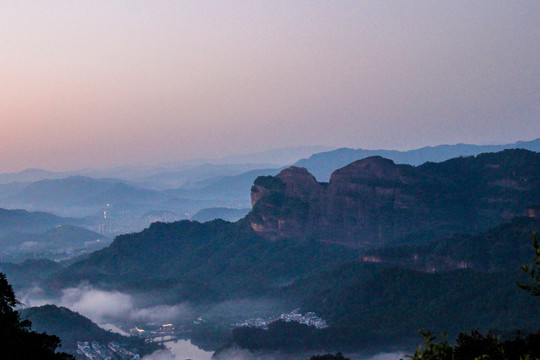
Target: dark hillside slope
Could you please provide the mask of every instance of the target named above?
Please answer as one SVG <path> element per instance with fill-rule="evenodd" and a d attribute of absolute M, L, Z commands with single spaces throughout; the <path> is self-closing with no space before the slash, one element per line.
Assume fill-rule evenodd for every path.
<path fill-rule="evenodd" d="M 328 321 L 330 327 L 315 335 L 311 340 L 313 345 L 326 344 L 337 349 L 343 349 L 349 346 L 356 349 L 377 344 L 388 344 L 389 338 L 395 344 L 407 344 L 411 346 L 418 341 L 418 330 L 427 329 L 440 333 L 448 332 L 451 337 L 462 331 L 478 328 L 484 331 L 491 329 L 510 331 L 518 329 L 525 331 L 536 331 L 540 326 L 540 320 L 537 315 L 540 310 L 540 304 L 537 300 L 517 287 L 516 280 L 520 279 L 519 275 L 505 272 L 485 273 L 468 269 L 431 274 L 396 268 L 384 268 L 373 272 L 371 276 L 362 278 L 350 284 L 308 299 L 304 302 L 303 311 L 314 311 Z"/>
<path fill-rule="evenodd" d="M 327 321 L 329 327 L 321 330 L 309 329 L 295 329 L 285 325 L 266 331 L 254 328 L 243 328 L 233 332 L 234 340 L 242 346 L 254 349 L 293 350 L 298 348 L 349 351 L 366 350 L 371 347 L 381 351 L 390 345 L 411 348 L 418 342 L 418 331 L 428 329 L 439 333 L 448 332 L 452 338 L 460 332 L 476 328 L 486 331 L 490 329 L 512 332 L 518 329 L 525 331 L 536 331 L 540 326 L 540 320 L 537 315 L 540 310 L 540 302 L 517 287 L 516 281 L 522 279 L 519 274 L 506 272 L 486 273 L 468 269 L 437 273 L 429 273 L 397 268 L 390 268 L 375 264 L 350 263 L 338 268 L 297 281 L 284 290 L 284 296 L 304 296 L 302 312 L 312 311 Z M 293 338 L 294 342 L 280 341 L 275 339 Z"/>
<path fill-rule="evenodd" d="M 80 176 L 74 176 L 63 179 L 43 180 L 32 183 L 27 186 L 18 193 L 2 199 L 2 203 L 13 204 L 27 208 L 52 209 L 58 209 L 74 207 L 93 206 L 103 206 L 108 203 L 131 203 L 157 201 L 161 199 L 159 192 L 148 190 L 131 185 L 117 179 L 96 179 Z"/>
<path fill-rule="evenodd" d="M 77 341 L 97 341 L 105 345 L 109 342 L 112 341 L 128 344 L 130 348 L 138 348 L 144 355 L 159 348 L 157 345 L 144 343 L 144 339 L 132 337 L 127 337 L 104 330 L 87 318 L 64 307 L 58 307 L 54 305 L 43 305 L 45 306 L 27 308 L 20 311 L 21 318 L 30 320 L 32 324 L 32 329 L 38 332 L 45 332 L 56 335 L 62 340 L 62 346 L 61 350 L 75 354 L 77 347 Z"/>
<path fill-rule="evenodd" d="M 366 250 L 363 257 L 364 261 L 403 267 L 424 271 L 444 271 L 467 268 L 490 272 L 507 270 L 519 273 L 520 266 L 530 261 L 532 248 L 531 233 L 540 231 L 540 218 L 520 217 L 477 235 L 459 235 L 443 239 L 436 240 L 428 244 L 380 248 Z"/>
<path fill-rule="evenodd" d="M 540 309 L 538 301 L 517 287 L 516 281 L 523 278 L 519 275 L 505 272 L 485 273 L 467 269 L 432 274 L 397 268 L 385 268 L 375 272 L 369 277 L 360 279 L 352 284 L 314 298 L 308 299 L 305 304 L 307 309 L 315 310 L 336 326 L 369 328 L 390 334 L 394 332 L 403 336 L 416 333 L 420 329 L 431 329 L 435 331 L 448 331 L 454 333 L 476 327 L 484 329 L 523 329 L 534 330 L 540 326 L 540 320 L 534 316 Z"/>
<path fill-rule="evenodd" d="M 328 321 L 330 328 L 310 333 L 304 340 L 309 346 L 342 349 L 349 347 L 358 349 L 368 345 L 387 344 L 390 338 L 394 343 L 413 344 L 417 341 L 417 330 L 424 329 L 439 331 L 449 331 L 451 335 L 474 328 L 510 331 L 517 329 L 535 331 L 540 327 L 540 320 L 536 315 L 540 308 L 539 301 L 517 287 L 516 282 L 525 280 L 526 276 L 519 268 L 520 264 L 530 262 L 534 253 L 531 240 L 531 233 L 540 230 L 540 220 L 531 218 L 517 218 L 506 224 L 497 227 L 475 236 L 460 236 L 434 242 L 426 246 L 414 246 L 379 249 L 367 252 L 366 256 L 371 262 L 354 262 L 298 280 L 280 291 L 281 296 L 299 299 L 303 306 L 302 311 L 314 311 Z M 258 336 L 258 344 L 276 344 L 267 338 L 270 334 L 245 331 L 235 333 L 238 343 L 255 345 L 249 340 Z M 422 267 L 424 259 L 441 263 L 436 272 L 423 272 L 395 267 L 400 265 Z M 463 259 L 471 259 L 473 269 L 459 269 Z M 272 333 L 274 337 L 281 337 L 283 333 Z"/>
<path fill-rule="evenodd" d="M 340 247 L 326 246 L 319 243 L 288 241 L 269 242 L 255 233 L 244 223 L 230 223 L 220 220 L 203 223 L 184 221 L 172 223 L 154 223 L 147 229 L 139 233 L 118 236 L 110 247 L 96 252 L 89 257 L 66 268 L 51 282 L 59 286 L 73 285 L 85 280 L 104 286 L 120 285 L 126 287 L 138 288 L 140 283 L 160 282 L 164 284 L 197 283 L 207 288 L 207 294 L 201 293 L 201 297 L 216 297 L 218 293 L 222 296 L 254 294 L 259 294 L 281 282 L 334 265 L 355 259 L 358 253 Z"/>
<path fill-rule="evenodd" d="M 56 262 L 44 259 L 29 259 L 19 263 L 0 263 L 0 272 L 5 273 L 9 281 L 16 291 L 23 288 L 33 286 L 31 285 L 36 284 L 45 279 L 52 274 L 60 270 L 62 266 Z"/>
<path fill-rule="evenodd" d="M 108 245 L 111 241 L 101 234 L 80 227 L 69 225 L 59 225 L 44 232 L 36 233 L 13 233 L 0 239 L 0 247 L 4 252 L 0 256 L 0 261 L 18 262 L 28 258 L 45 258 L 53 260 L 61 260 L 97 250 Z"/>
<path fill-rule="evenodd" d="M 67 225 L 65 224 L 77 225 L 84 224 L 83 220 L 71 218 L 61 217 L 45 212 L 29 212 L 25 210 L 9 210 L 0 208 L 0 237 L 4 237 L 11 234 L 18 233 L 36 233 L 46 231 L 59 225 Z"/>

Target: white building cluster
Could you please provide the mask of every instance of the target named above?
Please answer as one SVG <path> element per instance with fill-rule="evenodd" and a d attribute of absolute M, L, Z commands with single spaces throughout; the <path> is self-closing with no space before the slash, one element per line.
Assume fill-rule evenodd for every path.
<path fill-rule="evenodd" d="M 128 350 L 123 346 L 114 341 L 109 343 L 107 347 L 103 345 L 96 341 L 90 342 L 77 342 L 78 349 L 77 352 L 85 357 L 90 360 L 136 360 L 140 359 L 140 355 L 138 353 Z"/>
<path fill-rule="evenodd" d="M 301 309 L 296 309 L 288 313 L 284 313 L 279 316 L 274 316 L 266 319 L 260 318 L 256 318 L 250 319 L 240 322 L 233 324 L 233 327 L 252 327 L 261 328 L 267 330 L 269 325 L 274 322 L 281 320 L 287 322 L 295 322 L 303 324 L 314 327 L 318 329 L 322 329 L 328 327 L 326 321 L 317 316 L 314 312 L 307 312 L 306 314 L 302 314 L 298 311 Z"/>

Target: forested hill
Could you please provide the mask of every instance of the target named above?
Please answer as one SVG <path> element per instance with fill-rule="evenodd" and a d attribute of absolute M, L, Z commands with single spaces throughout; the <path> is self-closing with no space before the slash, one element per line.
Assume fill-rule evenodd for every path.
<path fill-rule="evenodd" d="M 25 210 L 9 210 L 0 208 L 0 237 L 3 237 L 17 233 L 34 233 L 46 231 L 59 225 L 64 225 L 68 224 L 75 225 L 84 224 L 83 220 L 71 218 L 61 217 L 45 212 L 29 212 Z"/>
<path fill-rule="evenodd" d="M 50 334 L 54 334 L 60 338 L 62 343 L 61 350 L 70 353 L 75 354 L 78 341 L 97 341 L 106 345 L 109 342 L 114 341 L 127 344 L 138 349 L 144 354 L 149 353 L 159 348 L 156 344 L 145 344 L 144 339 L 133 337 L 127 337 L 103 329 L 89 319 L 79 314 L 64 307 L 60 307 L 53 305 L 43 305 L 45 306 L 27 308 L 20 311 L 21 319 L 27 319 L 31 321 L 33 330 L 39 332 L 46 332 Z"/>
<path fill-rule="evenodd" d="M 378 248 L 366 250 L 363 254 L 363 261 L 403 267 L 430 272 L 470 268 L 490 272 L 507 270 L 513 272 L 518 272 L 521 265 L 530 261 L 532 249 L 532 233 L 540 231 L 540 218 L 534 217 L 518 217 L 485 232 L 475 235 L 458 235 L 447 238 L 434 240 L 428 244 Z"/>
<path fill-rule="evenodd" d="M 62 270 L 52 281 L 53 285 L 64 286 L 76 284 L 83 280 L 106 286 L 121 285 L 135 290 L 144 283 L 148 287 L 149 282 L 163 286 L 173 286 L 178 296 L 185 296 L 193 300 L 212 299 L 249 294 L 260 294 L 282 282 L 357 258 L 358 253 L 341 247 L 324 245 L 320 243 L 307 241 L 286 241 L 270 242 L 254 233 L 246 222 L 232 223 L 216 220 L 202 224 L 197 222 L 183 221 L 172 223 L 154 223 L 147 229 L 139 233 L 118 236 L 110 246 Z"/>
<path fill-rule="evenodd" d="M 448 332 L 451 339 L 459 333 L 477 329 L 512 335 L 518 329 L 525 333 L 540 329 L 540 301 L 518 288 L 518 282 L 527 280 L 527 276 L 520 269 L 520 265 L 532 261 L 534 253 L 531 234 L 540 230 L 540 219 L 522 217 L 477 235 L 464 235 L 435 241 L 428 245 L 378 249 L 366 252 L 363 261 L 351 262 L 330 270 L 300 279 L 278 292 L 281 297 L 300 299 L 303 311 L 313 311 L 328 321 L 329 327 L 325 329 L 296 328 L 283 324 L 274 327 L 265 332 L 257 329 L 240 329 L 234 332 L 234 338 L 237 344 L 254 349 L 290 350 L 297 346 L 339 350 L 387 346 L 390 338 L 392 343 L 412 348 L 419 340 L 418 330 L 427 329 L 437 332 Z M 287 339 L 292 330 L 298 335 L 293 341 Z"/>
<path fill-rule="evenodd" d="M 508 150 L 503 152 L 450 160 L 439 164 L 429 163 L 416 167 L 395 164 L 390 160 L 379 158 L 364 159 L 335 172 L 329 184 L 319 184 L 305 169 L 289 168 L 274 177 L 259 177 L 252 190 L 254 207 L 246 218 L 236 223 L 214 221 L 203 224 L 196 222 L 155 223 L 143 232 L 118 236 L 110 247 L 99 251 L 61 271 L 48 283 L 56 288 L 77 284 L 84 280 L 105 286 L 122 285 L 129 289 L 148 288 L 149 282 L 160 288 L 175 288 L 175 295 L 193 300 L 235 296 L 265 292 L 278 284 L 356 259 L 358 255 L 357 247 L 367 248 L 382 244 L 397 245 L 400 241 L 425 242 L 457 233 L 482 231 L 523 213 L 540 198 L 540 154 L 524 150 Z M 348 245 L 350 250 L 343 248 L 340 244 Z"/>
<path fill-rule="evenodd" d="M 519 274 L 504 272 L 487 273 L 468 269 L 437 273 L 426 273 L 407 269 L 382 267 L 371 264 L 348 264 L 336 270 L 305 279 L 291 286 L 291 291 L 307 295 L 302 307 L 302 311 L 313 311 L 326 320 L 330 327 L 324 329 L 306 328 L 297 329 L 286 324 L 268 331 L 252 328 L 243 328 L 233 333 L 236 343 L 251 349 L 293 350 L 298 347 L 303 348 L 347 351 L 371 348 L 388 349 L 389 344 L 412 349 L 419 341 L 418 332 L 423 329 L 439 333 L 447 332 L 452 339 L 460 332 L 477 328 L 486 333 L 489 329 L 513 335 L 518 329 L 525 333 L 540 329 L 540 320 L 537 315 L 540 310 L 540 301 L 517 288 L 516 280 L 522 279 Z"/>
<path fill-rule="evenodd" d="M 305 169 L 289 168 L 274 177 L 261 177 L 254 183 L 253 211 L 245 218 L 235 223 L 219 220 L 202 223 L 190 221 L 153 224 L 142 232 L 118 236 L 111 245 L 57 272 L 48 281 L 49 287 L 58 288 L 77 285 L 83 280 L 98 287 L 140 294 L 152 293 L 152 299 L 169 303 L 192 302 L 203 306 L 226 300 L 260 296 L 287 301 L 291 305 L 303 304 L 302 311 L 314 311 L 328 321 L 330 328 L 308 332 L 302 346 L 310 348 L 325 344 L 337 350 L 392 340 L 412 344 L 419 329 L 447 330 L 454 334 L 472 327 L 506 329 L 536 329 L 540 324 L 536 315 L 540 305 L 517 288 L 516 282 L 521 274 L 518 268 L 533 252 L 530 242 L 530 232 L 540 227 L 536 207 L 540 194 L 540 154 L 523 150 L 508 150 L 504 152 L 450 160 L 440 164 L 428 163 L 418 167 L 399 165 L 378 157 L 361 160 L 335 172 L 329 185 L 318 183 Z M 358 241 L 364 248 L 339 246 L 318 235 L 328 235 Z M 394 250 L 385 248 L 369 250 L 380 243 L 393 248 L 406 240 L 413 240 L 413 245 Z M 369 224 L 384 241 L 371 243 Z M 385 236 L 397 233 L 397 228 L 407 232 L 408 238 Z M 264 224 L 277 225 L 267 233 Z M 312 225 L 325 227 L 318 234 Z M 469 230 L 472 235 L 454 235 Z M 249 339 L 238 339 L 248 347 Z M 271 336 L 258 330 L 258 336 Z M 526 213 L 531 217 L 513 218 Z M 240 332 L 249 338 L 252 333 Z M 290 331 L 278 326 L 278 331 Z"/>

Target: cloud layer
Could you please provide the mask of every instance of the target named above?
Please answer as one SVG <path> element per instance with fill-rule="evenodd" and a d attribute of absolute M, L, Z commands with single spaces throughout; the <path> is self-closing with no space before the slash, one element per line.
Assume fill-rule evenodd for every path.
<path fill-rule="evenodd" d="M 137 306 L 135 299 L 132 295 L 116 291 L 105 291 L 86 284 L 82 284 L 77 287 L 63 289 L 59 298 L 55 299 L 43 297 L 43 291 L 38 287 L 34 287 L 17 294 L 24 306 L 39 306 L 47 304 L 54 304 L 68 308 L 81 314 L 99 325 L 109 323 L 115 324 L 128 322 L 135 323 L 156 323 L 158 324 L 193 316 L 193 311 L 187 304 L 165 305 L 160 305 L 148 307 L 143 307 Z"/>

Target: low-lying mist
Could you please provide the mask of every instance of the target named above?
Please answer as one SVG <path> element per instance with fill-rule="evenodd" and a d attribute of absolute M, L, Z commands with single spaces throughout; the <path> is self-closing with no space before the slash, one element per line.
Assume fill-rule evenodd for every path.
<path fill-rule="evenodd" d="M 77 312 L 103 327 L 127 335 L 120 327 L 148 324 L 179 323 L 192 323 L 192 320 L 202 317 L 206 321 L 226 326 L 234 321 L 256 317 L 263 317 L 293 310 L 296 304 L 277 301 L 273 299 L 262 298 L 254 299 L 235 299 L 201 307 L 192 305 L 186 302 L 172 305 L 147 305 L 156 303 L 138 294 L 131 294 L 114 290 L 112 291 L 97 288 L 88 284 L 80 284 L 79 286 L 63 289 L 56 298 L 45 297 L 43 291 L 38 287 L 29 288 L 19 291 L 17 295 L 24 307 L 39 306 L 47 304 L 52 304 L 65 307 Z M 318 352 L 310 352 L 291 354 L 279 352 L 252 352 L 248 350 L 234 347 L 214 354 L 210 351 L 202 350 L 188 340 L 180 340 L 168 344 L 168 349 L 158 351 L 143 358 L 143 360 L 183 360 L 187 358 L 202 360 L 216 359 L 217 360 L 307 360 Z M 356 353 L 343 354 L 352 360 L 397 360 L 404 357 L 405 351 L 395 351 L 376 354 Z"/>
<path fill-rule="evenodd" d="M 200 305 L 183 302 L 172 304 L 160 304 L 155 295 L 150 294 L 130 293 L 113 290 L 105 290 L 83 283 L 76 287 L 72 287 L 61 290 L 57 297 L 45 296 L 41 288 L 36 286 L 19 291 L 17 295 L 24 307 L 39 306 L 49 304 L 66 307 L 83 315 L 99 325 L 111 324 L 116 325 L 156 324 L 171 323 L 190 323 L 201 316 L 206 321 L 216 323 L 224 327 L 238 321 L 256 317 L 266 317 L 293 310 L 298 304 L 285 302 L 274 299 L 264 298 L 234 299 L 211 304 Z"/>
<path fill-rule="evenodd" d="M 137 306 L 138 301 L 133 295 L 117 291 L 108 291 L 96 288 L 87 284 L 78 285 L 80 286 L 63 289 L 58 298 L 45 298 L 41 296 L 43 292 L 37 287 L 25 290 L 18 294 L 22 304 L 26 307 L 53 304 L 71 309 L 88 318 L 99 325 L 110 323 L 115 324 L 138 323 L 160 323 L 190 319 L 195 315 L 194 310 L 186 303 L 171 305 L 161 305 L 146 307 Z"/>
<path fill-rule="evenodd" d="M 252 352 L 248 350 L 237 348 L 232 348 L 226 351 L 217 353 L 213 357 L 214 360 L 308 360 L 311 356 L 321 354 L 323 353 L 315 351 L 309 352 L 309 351 L 292 354 L 280 352 Z M 383 352 L 375 354 L 357 353 L 344 353 L 344 356 L 352 360 L 398 360 L 404 358 L 406 352 L 402 351 L 395 351 L 393 352 Z M 173 357 L 174 360 L 180 360 L 180 357 L 175 358 Z M 148 360 L 155 360 L 152 358 L 148 358 Z"/>
<path fill-rule="evenodd" d="M 160 350 L 144 357 L 142 360 L 183 360 L 187 359 L 208 360 L 212 359 L 215 360 L 308 360 L 311 356 L 320 354 L 320 352 L 312 351 L 301 352 L 293 354 L 280 352 L 252 352 L 245 349 L 233 348 L 213 354 L 199 349 L 193 345 L 187 340 L 181 340 L 175 343 L 169 344 L 169 349 Z M 352 360 L 399 360 L 405 357 L 405 351 L 395 351 L 393 352 L 384 352 L 373 355 L 369 355 L 361 353 L 347 353 L 343 355 Z"/>

